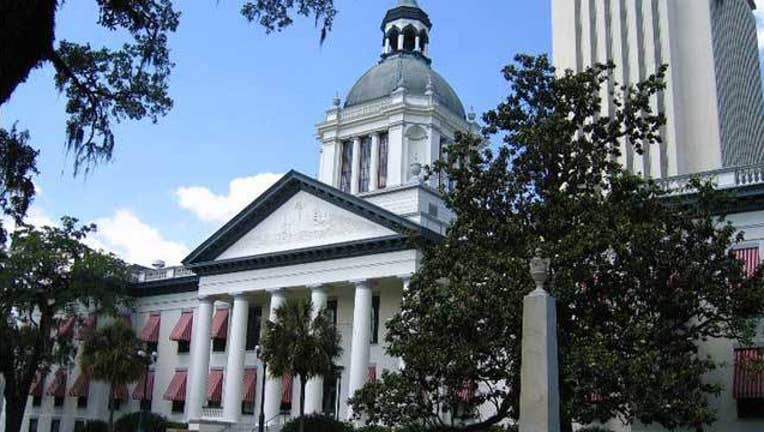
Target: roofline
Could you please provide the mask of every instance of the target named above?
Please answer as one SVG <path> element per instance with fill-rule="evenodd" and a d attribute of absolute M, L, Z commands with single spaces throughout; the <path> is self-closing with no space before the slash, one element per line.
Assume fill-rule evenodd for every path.
<path fill-rule="evenodd" d="M 398 6 L 387 11 L 380 27 L 383 32 L 384 32 L 386 24 L 397 19 L 416 19 L 420 21 L 430 30 L 432 29 L 432 23 L 427 13 L 418 7 L 406 6 Z"/>
<path fill-rule="evenodd" d="M 261 221 L 295 194 L 301 190 L 320 197 L 329 198 L 328 201 L 360 216 L 373 221 L 393 230 L 404 237 L 410 237 L 419 236 L 424 238 L 436 240 L 442 238 L 440 234 L 373 204 L 365 200 L 341 191 L 296 171 L 291 170 L 211 236 L 189 254 L 182 262 L 186 267 L 193 267 L 198 264 L 210 262 L 245 233 L 237 233 L 237 229 L 246 224 L 250 218 L 254 222 L 253 226 Z"/>

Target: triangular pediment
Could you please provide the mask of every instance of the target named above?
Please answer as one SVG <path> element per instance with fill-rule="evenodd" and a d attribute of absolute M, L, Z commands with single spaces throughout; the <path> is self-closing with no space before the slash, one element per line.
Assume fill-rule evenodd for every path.
<path fill-rule="evenodd" d="M 334 257 L 357 255 L 366 251 L 379 251 L 405 247 L 413 239 L 437 240 L 440 235 L 400 216 L 295 171 L 290 171 L 270 188 L 193 251 L 182 263 L 195 271 L 225 271 L 245 265 L 249 268 L 262 267 Z"/>
<path fill-rule="evenodd" d="M 360 216 L 305 191 L 299 191 L 219 255 L 215 260 L 223 260 L 267 254 L 384 237 L 396 235 L 395 231 Z"/>

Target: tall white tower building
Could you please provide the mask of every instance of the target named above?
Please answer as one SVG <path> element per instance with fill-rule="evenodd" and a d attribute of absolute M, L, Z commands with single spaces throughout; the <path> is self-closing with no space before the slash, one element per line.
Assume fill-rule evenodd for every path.
<path fill-rule="evenodd" d="M 666 113 L 667 124 L 663 131 L 664 144 L 650 149 L 641 157 L 627 149 L 623 162 L 629 169 L 657 178 L 707 171 L 724 167 L 742 166 L 764 162 L 764 114 L 753 0 L 552 0 L 553 50 L 554 63 L 557 68 L 578 71 L 592 64 L 613 61 L 616 66 L 616 82 L 633 84 L 645 79 L 662 64 L 668 64 L 667 90 L 655 98 L 654 107 Z M 606 109 L 613 110 L 612 104 L 606 104 Z"/>

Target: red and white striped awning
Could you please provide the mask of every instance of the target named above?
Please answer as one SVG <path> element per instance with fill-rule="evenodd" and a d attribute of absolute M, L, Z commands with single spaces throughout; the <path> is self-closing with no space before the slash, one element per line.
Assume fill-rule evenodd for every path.
<path fill-rule="evenodd" d="M 757 399 L 764 398 L 764 349 L 760 348 L 735 349 L 735 361 L 733 387 L 733 395 L 735 399 Z"/>
<path fill-rule="evenodd" d="M 80 373 L 74 384 L 71 387 L 69 391 L 69 396 L 74 397 L 88 397 L 89 393 L 89 388 L 90 380 L 89 376 L 85 373 Z"/>
<path fill-rule="evenodd" d="M 471 403 L 475 397 L 475 393 L 477 388 L 476 384 L 472 382 L 466 382 L 457 392 L 457 396 L 461 402 L 467 403 Z"/>
<path fill-rule="evenodd" d="M 52 396 L 58 398 L 62 398 L 66 396 L 67 374 L 64 369 L 59 369 L 54 376 L 53 380 L 47 390 L 47 395 Z"/>
<path fill-rule="evenodd" d="M 742 262 L 745 273 L 749 277 L 753 276 L 759 265 L 760 264 L 759 249 L 758 247 L 751 247 L 745 248 L 735 249 L 733 252 L 736 258 L 737 258 Z"/>
<path fill-rule="evenodd" d="M 377 373 L 376 366 L 372 365 L 368 367 L 367 374 L 367 382 L 371 383 L 376 382 L 377 378 Z"/>
<path fill-rule="evenodd" d="M 154 375 L 154 371 L 148 371 L 148 380 L 149 381 L 145 382 L 147 378 L 146 373 L 141 377 L 136 385 L 132 394 L 134 400 L 153 400 Z M 147 397 L 144 397 L 144 385 L 145 387 Z"/>
<path fill-rule="evenodd" d="M 30 387 L 29 394 L 34 397 L 41 397 L 43 393 L 44 383 L 44 378 L 40 372 L 37 372 L 33 381 Z"/>
<path fill-rule="evenodd" d="M 293 378 L 291 373 L 285 373 L 282 377 L 282 393 L 281 404 L 292 404 L 293 382 Z"/>
<path fill-rule="evenodd" d="M 229 310 L 226 308 L 216 309 L 216 311 L 213 318 L 211 330 L 211 338 L 216 339 L 227 339 L 228 321 Z"/>
<path fill-rule="evenodd" d="M 76 317 L 69 317 L 63 319 L 59 322 L 59 326 L 58 328 L 57 335 L 63 337 L 72 337 L 76 319 Z"/>
<path fill-rule="evenodd" d="M 141 340 L 145 342 L 153 343 L 157 343 L 159 338 L 159 332 L 161 321 L 161 314 L 158 312 L 154 312 L 149 315 L 149 317 L 144 326 L 141 333 Z"/>
<path fill-rule="evenodd" d="M 121 384 L 113 387 L 112 395 L 112 399 L 123 401 L 127 401 L 129 398 L 129 393 L 126 384 Z"/>
<path fill-rule="evenodd" d="M 222 400 L 223 380 L 223 369 L 213 369 L 209 371 L 207 386 L 206 400 L 210 401 L 214 401 L 219 402 Z"/>
<path fill-rule="evenodd" d="M 253 368 L 245 369 L 244 376 L 242 392 L 242 401 L 245 402 L 254 403 L 256 398 L 257 376 L 257 369 Z"/>
<path fill-rule="evenodd" d="M 187 371 L 183 370 L 184 371 L 176 371 L 164 395 L 164 399 L 174 401 L 185 401 L 186 397 L 186 389 Z"/>
<path fill-rule="evenodd" d="M 178 341 L 191 342 L 193 315 L 192 311 L 181 312 L 181 315 L 172 331 L 170 336 L 170 340 Z"/>

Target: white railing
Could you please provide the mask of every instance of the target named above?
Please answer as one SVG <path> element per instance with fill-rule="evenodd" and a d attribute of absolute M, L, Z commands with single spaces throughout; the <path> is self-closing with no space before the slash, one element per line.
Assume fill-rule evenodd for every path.
<path fill-rule="evenodd" d="M 223 417 L 223 409 L 221 408 L 203 407 L 202 410 L 202 416 L 203 418 L 212 419 L 219 419 Z"/>
<path fill-rule="evenodd" d="M 699 179 L 702 181 L 710 181 L 716 185 L 718 189 L 725 189 L 740 186 L 746 186 L 758 184 L 764 184 L 764 164 L 732 168 L 726 168 L 689 175 L 678 176 L 657 180 L 658 184 L 675 194 L 691 193 L 692 191 L 688 189 L 688 185 L 692 179 Z"/>

